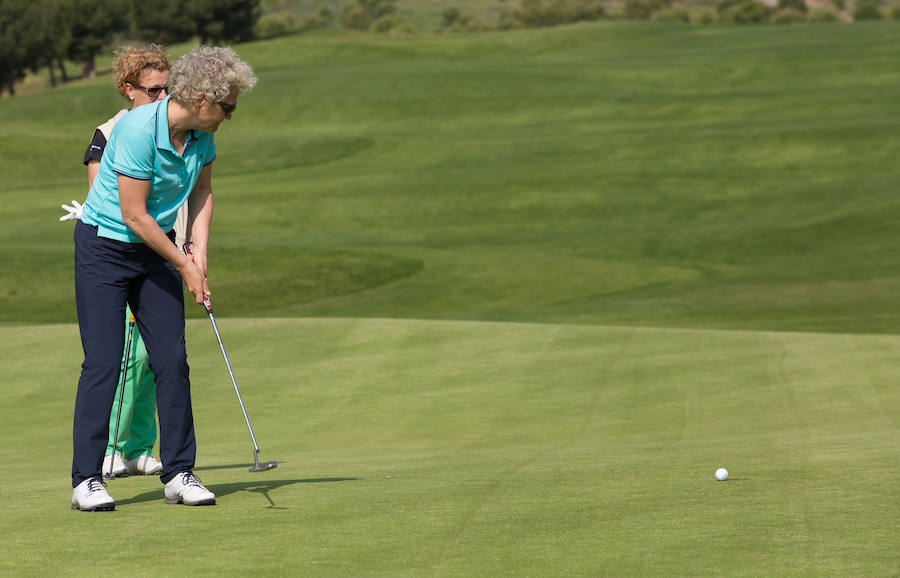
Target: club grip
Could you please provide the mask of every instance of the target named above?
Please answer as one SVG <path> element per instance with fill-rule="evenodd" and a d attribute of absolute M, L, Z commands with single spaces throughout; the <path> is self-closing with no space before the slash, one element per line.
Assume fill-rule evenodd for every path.
<path fill-rule="evenodd" d="M 212 313 L 211 301 L 207 295 L 203 295 L 204 299 L 202 303 L 206 309 L 208 313 Z M 192 242 L 189 241 L 183 244 L 183 250 L 186 255 L 193 255 L 192 250 Z"/>

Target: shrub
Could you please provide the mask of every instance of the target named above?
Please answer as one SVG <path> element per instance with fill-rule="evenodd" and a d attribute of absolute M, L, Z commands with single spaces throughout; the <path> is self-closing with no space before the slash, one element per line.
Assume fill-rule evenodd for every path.
<path fill-rule="evenodd" d="M 330 8 L 326 7 L 322 7 L 318 13 L 317 18 L 321 24 L 321 28 L 331 27 L 334 22 L 335 16 L 334 12 Z"/>
<path fill-rule="evenodd" d="M 853 15 L 854 20 L 878 20 L 882 18 L 878 0 L 858 0 Z"/>
<path fill-rule="evenodd" d="M 658 12 L 672 6 L 672 0 L 626 0 L 624 6 L 624 16 L 626 19 L 643 20 L 650 19 L 654 13 Z"/>
<path fill-rule="evenodd" d="M 292 13 L 288 11 L 281 11 L 264 15 L 260 17 L 256 24 L 255 30 L 256 34 L 259 38 L 272 38 L 287 34 L 293 30 L 294 26 L 294 17 Z"/>
<path fill-rule="evenodd" d="M 603 2 L 599 0 L 576 0 L 573 7 L 572 18 L 572 22 L 585 21 L 593 21 L 601 19 L 607 16 Z"/>
<path fill-rule="evenodd" d="M 533 28 L 554 26 L 582 21 L 591 21 L 605 17 L 605 11 L 602 0 L 523 0 L 521 8 L 501 15 L 500 28 L 506 28 L 526 27 Z"/>
<path fill-rule="evenodd" d="M 341 10 L 339 18 L 342 26 L 349 29 L 360 30 L 367 30 L 371 27 L 372 20 L 367 13 L 364 8 L 358 5 L 347 5 Z"/>
<path fill-rule="evenodd" d="M 299 28 L 302 31 L 307 31 L 326 28 L 330 27 L 334 20 L 334 14 L 328 7 L 323 7 L 315 17 L 308 17 L 304 19 Z"/>
<path fill-rule="evenodd" d="M 467 14 L 463 14 L 458 8 L 452 7 L 444 10 L 442 14 L 442 20 L 441 25 L 436 32 L 464 33 L 490 30 L 489 26 L 479 19 L 473 16 Z"/>
<path fill-rule="evenodd" d="M 662 9 L 652 14 L 651 19 L 655 21 L 668 21 L 690 23 L 690 14 L 685 8 L 678 6 L 673 6 L 671 7 Z"/>
<path fill-rule="evenodd" d="M 387 16 L 393 15 L 396 11 L 395 0 L 356 0 L 355 4 L 348 4 L 341 10 L 340 17 L 341 24 L 346 28 L 360 30 L 366 30 L 370 29 L 375 21 Z"/>
<path fill-rule="evenodd" d="M 452 27 L 462 15 L 461 11 L 455 7 L 450 7 L 445 9 L 442 13 L 442 17 L 441 28 L 446 29 Z"/>
<path fill-rule="evenodd" d="M 775 24 L 789 24 L 801 22 L 805 22 L 806 18 L 805 14 L 793 8 L 785 8 L 774 13 L 771 18 L 771 22 Z"/>
<path fill-rule="evenodd" d="M 695 22 L 698 24 L 705 25 L 712 24 L 716 22 L 716 18 L 714 14 L 709 10 L 705 10 L 696 17 Z"/>
<path fill-rule="evenodd" d="M 807 6 L 805 0 L 778 0 L 778 10 L 784 10 L 789 9 L 794 10 L 798 12 L 805 13 L 807 12 Z"/>
<path fill-rule="evenodd" d="M 725 23 L 746 24 L 765 23 L 769 21 L 771 11 L 769 7 L 755 0 L 743 0 L 729 7 L 724 12 L 720 12 L 720 21 Z"/>
<path fill-rule="evenodd" d="M 895 6 L 892 10 L 890 14 L 892 19 L 900 19 L 900 6 Z"/>
<path fill-rule="evenodd" d="M 452 33 L 466 33 L 486 31 L 491 29 L 491 27 L 476 17 L 466 15 L 458 20 L 448 31 Z"/>
<path fill-rule="evenodd" d="M 386 34 L 411 34 L 416 32 L 415 27 L 408 18 L 399 15 L 389 14 L 378 19 L 373 23 L 372 28 L 375 32 Z"/>
<path fill-rule="evenodd" d="M 807 17 L 807 21 L 816 23 L 825 22 L 835 22 L 839 20 L 839 17 L 833 11 L 821 8 L 817 8 L 810 11 Z"/>

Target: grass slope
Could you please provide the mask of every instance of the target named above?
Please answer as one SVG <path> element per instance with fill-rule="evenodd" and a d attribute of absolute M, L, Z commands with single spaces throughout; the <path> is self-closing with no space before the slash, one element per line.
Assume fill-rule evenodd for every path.
<path fill-rule="evenodd" d="M 109 483 L 119 508 L 112 514 L 84 514 L 68 511 L 67 472 L 75 368 L 80 358 L 75 330 L 71 325 L 0 329 L 0 352 L 7 368 L 1 391 L 11 409 L 0 423 L 0 457 L 18 471 L 1 482 L 7 509 L 0 526 L 7 542 L 0 559 L 2 575 L 36 576 L 120 572 L 150 576 L 168 568 L 189 568 L 195 575 L 391 575 L 395 576 L 548 575 L 893 575 L 900 569 L 896 552 L 898 485 L 892 465 L 898 462 L 898 337 L 423 321 L 419 320 L 224 320 L 220 323 L 265 459 L 278 459 L 279 468 L 259 475 L 246 472 L 251 456 L 249 440 L 208 322 L 188 324 L 201 478 L 220 496 L 215 508 L 166 507 L 158 479 L 126 478 Z M 732 479 L 716 483 L 713 471 L 728 466 Z M 35 350 L 55 352 L 34 367 Z"/>
<path fill-rule="evenodd" d="M 144 576 L 180 568 L 201 575 L 896 575 L 898 423 L 897 351 L 896 322 L 899 116 L 896 25 L 699 28 L 655 24 L 603 23 L 548 31 L 399 39 L 347 34 L 289 38 L 237 47 L 261 77 L 258 90 L 241 97 L 241 109 L 217 137 L 216 212 L 210 274 L 219 322 L 264 454 L 280 468 L 250 475 L 250 442 L 207 320 L 192 319 L 187 327 L 199 450 L 197 472 L 221 498 L 216 508 L 165 507 L 158 479 L 128 478 L 110 483 L 118 512 L 92 516 L 68 511 L 71 419 L 80 353 L 72 296 L 71 225 L 57 223 L 59 203 L 84 196 L 84 170 L 78 162 L 93 128 L 120 105 L 106 77 L 1 102 L 0 254 L 0 358 L 3 369 L 0 459 L 16 468 L 0 484 L 5 506 L 0 574 L 33 576 L 120 572 Z M 732 470 L 729 483 L 713 481 L 718 466 Z"/>
<path fill-rule="evenodd" d="M 217 208 L 211 262 L 211 286 L 230 316 L 366 316 L 824 331 L 895 332 L 898 315 L 897 199 L 900 108 L 896 23 L 846 26 L 688 28 L 656 23 L 619 23 L 460 37 L 394 39 L 348 34 L 290 38 L 239 47 L 261 77 L 258 89 L 242 98 L 241 112 L 219 132 L 215 181 Z M 84 196 L 84 169 L 78 162 L 92 127 L 118 107 L 117 96 L 104 78 L 20 99 L 0 100 L 0 121 L 9 136 L 0 146 L 5 178 L 0 182 L 3 263 L 18 273 L 0 279 L 0 323 L 73 322 L 70 224 L 56 223 L 59 203 Z"/>

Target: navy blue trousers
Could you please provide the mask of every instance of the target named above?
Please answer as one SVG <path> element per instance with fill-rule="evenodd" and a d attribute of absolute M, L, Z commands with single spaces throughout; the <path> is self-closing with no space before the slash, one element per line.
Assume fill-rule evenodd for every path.
<path fill-rule="evenodd" d="M 97 236 L 97 227 L 77 221 L 74 234 L 76 303 L 84 356 L 75 405 L 73 435 L 72 486 L 76 486 L 86 479 L 99 476 L 109 436 L 109 424 L 125 343 L 124 319 L 126 302 L 130 305 L 148 353 L 149 363 L 157 384 L 157 407 L 160 429 L 160 454 L 164 469 L 160 479 L 165 484 L 179 472 L 193 469 L 196 451 L 185 340 L 184 300 L 181 276 L 172 265 L 143 243 L 128 243 Z"/>

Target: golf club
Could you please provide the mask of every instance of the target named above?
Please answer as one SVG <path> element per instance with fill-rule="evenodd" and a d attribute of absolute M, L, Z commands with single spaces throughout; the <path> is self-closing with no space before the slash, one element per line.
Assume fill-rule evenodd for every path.
<path fill-rule="evenodd" d="M 113 444 L 113 452 L 111 456 L 110 468 L 109 472 L 103 474 L 103 479 L 115 479 L 114 465 L 115 463 L 114 459 L 117 451 L 117 446 L 118 432 L 123 402 L 128 364 L 130 356 L 130 351 L 135 324 L 135 318 L 133 313 L 130 314 L 128 336 L 126 344 L 124 363 L 123 367 L 116 420 L 114 428 Z"/>
<path fill-rule="evenodd" d="M 214 317 L 209 296 L 204 296 L 203 304 L 206 310 L 211 322 L 228 370 L 235 392 L 246 422 L 254 448 L 254 465 L 248 470 L 251 472 L 259 472 L 271 469 L 277 467 L 277 462 L 273 460 L 268 462 L 259 463 L 259 455 L 260 449 L 258 445 L 246 410 L 232 369 Z"/>

